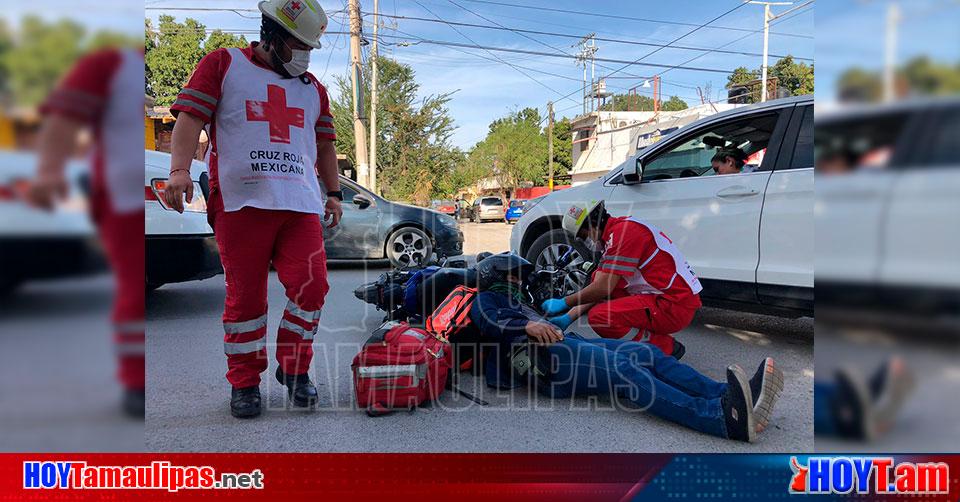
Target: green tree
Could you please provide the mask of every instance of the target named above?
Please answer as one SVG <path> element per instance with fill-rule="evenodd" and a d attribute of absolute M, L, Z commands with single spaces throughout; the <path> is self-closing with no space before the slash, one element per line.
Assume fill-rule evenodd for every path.
<path fill-rule="evenodd" d="M 946 95 L 960 93 L 960 63 L 952 64 L 935 61 L 926 56 L 918 56 L 908 61 L 895 71 L 895 86 L 897 95 Z M 843 72 L 839 78 L 837 86 L 839 99 L 843 101 L 875 102 L 881 100 L 883 93 L 882 77 L 879 71 L 871 71 L 858 67 L 852 67 Z"/>
<path fill-rule="evenodd" d="M 0 18 L 0 102 L 9 95 L 9 72 L 7 64 L 7 57 L 13 46 L 13 35 L 5 21 Z"/>
<path fill-rule="evenodd" d="M 553 136 L 553 146 L 554 176 L 565 175 L 572 167 L 572 155 L 571 124 L 569 118 L 564 118 L 554 123 Z"/>
<path fill-rule="evenodd" d="M 778 78 L 778 87 L 787 91 L 788 95 L 793 96 L 812 94 L 814 90 L 814 66 L 795 62 L 793 57 L 788 55 L 780 59 L 772 66 L 768 67 L 768 78 Z M 761 76 L 761 69 L 751 70 L 745 67 L 737 67 L 728 77 L 727 89 L 736 86 L 749 84 L 747 90 L 748 94 L 743 97 L 744 101 L 750 103 L 760 102 L 761 89 L 759 80 Z"/>
<path fill-rule="evenodd" d="M 155 98 L 158 105 L 166 106 L 171 105 L 196 66 L 205 53 L 201 45 L 205 37 L 205 26 L 193 19 L 187 18 L 184 23 L 178 23 L 172 15 L 160 15 L 158 31 L 152 32 L 148 22 L 146 35 L 148 42 L 145 54 L 145 63 L 149 79 L 147 83 L 147 91 Z"/>
<path fill-rule="evenodd" d="M 209 35 L 204 43 L 203 48 L 205 54 L 212 52 L 220 48 L 242 48 L 246 47 L 250 44 L 243 35 L 237 36 L 233 34 L 225 33 L 220 30 L 214 30 Z"/>
<path fill-rule="evenodd" d="M 536 109 L 527 108 L 494 121 L 486 138 L 475 146 L 466 160 L 474 173 L 485 173 L 484 177 L 492 177 L 500 186 L 502 196 L 508 190 L 515 190 L 522 182 L 543 180 L 546 166 L 547 152 L 546 138 L 540 128 L 539 114 Z"/>
<path fill-rule="evenodd" d="M 463 153 L 450 145 L 450 137 L 455 128 L 447 108 L 451 93 L 418 97 L 419 85 L 412 67 L 381 56 L 378 60 L 378 105 L 377 118 L 378 152 L 377 161 L 378 183 L 386 197 L 423 204 L 434 198 L 450 196 L 457 189 L 456 182 L 466 171 L 456 172 L 463 161 Z M 349 75 L 337 75 L 334 79 L 338 97 L 330 103 L 337 132 L 336 150 L 345 155 L 355 164 L 355 140 L 352 115 L 352 87 Z M 365 118 L 370 116 L 370 85 L 371 67 L 368 62 L 363 69 L 362 100 Z"/>
<path fill-rule="evenodd" d="M 82 53 L 80 41 L 84 39 L 85 31 L 79 24 L 65 19 L 50 24 L 35 16 L 25 16 L 21 21 L 16 43 L 9 48 L 4 59 L 4 65 L 8 73 L 11 92 L 14 100 L 20 105 L 33 106 L 40 103 Z"/>
<path fill-rule="evenodd" d="M 680 98 L 676 96 L 672 96 L 666 101 L 661 104 L 660 109 L 663 111 L 679 111 L 687 109 L 688 105 L 685 101 Z"/>

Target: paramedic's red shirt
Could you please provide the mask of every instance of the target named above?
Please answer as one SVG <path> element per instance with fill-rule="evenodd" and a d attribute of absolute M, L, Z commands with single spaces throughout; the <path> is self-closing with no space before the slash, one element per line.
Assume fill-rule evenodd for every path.
<path fill-rule="evenodd" d="M 39 111 L 43 114 L 60 114 L 94 127 L 95 134 L 99 134 L 101 121 L 110 97 L 110 84 L 122 61 L 122 57 L 119 51 L 114 49 L 104 49 L 84 57 L 76 64 L 41 106 Z"/>
<path fill-rule="evenodd" d="M 188 82 L 171 107 L 171 112 L 176 116 L 181 111 L 197 117 L 207 123 L 211 122 L 221 96 L 223 78 L 230 66 L 231 56 L 227 49 L 222 48 L 214 51 L 202 58 Z M 320 112 L 315 128 L 317 140 L 335 141 L 336 137 L 326 88 L 309 72 L 305 75 L 316 84 L 320 98 Z M 274 71 L 254 57 L 253 48 L 258 44 L 254 42 L 240 51 L 257 66 Z"/>
<path fill-rule="evenodd" d="M 693 292 L 685 281 L 680 279 L 673 280 L 676 273 L 676 265 L 672 257 L 667 253 L 658 253 L 651 260 L 647 261 L 658 249 L 656 241 L 649 228 L 630 220 L 626 217 L 610 217 L 606 226 L 602 238 L 607 245 L 598 271 L 621 276 L 617 284 L 614 297 L 626 296 L 626 279 L 632 276 L 639 270 L 650 285 L 663 292 L 662 298 L 695 309 L 701 306 L 699 296 Z M 637 264 L 647 262 L 642 268 L 638 269 Z M 618 256 L 627 260 L 617 260 Z"/>

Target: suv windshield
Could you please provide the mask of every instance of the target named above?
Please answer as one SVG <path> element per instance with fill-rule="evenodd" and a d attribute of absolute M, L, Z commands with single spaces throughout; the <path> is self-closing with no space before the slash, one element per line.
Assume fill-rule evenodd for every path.
<path fill-rule="evenodd" d="M 503 204 L 502 200 L 498 198 L 484 198 L 481 203 L 481 205 L 490 206 L 502 206 Z"/>

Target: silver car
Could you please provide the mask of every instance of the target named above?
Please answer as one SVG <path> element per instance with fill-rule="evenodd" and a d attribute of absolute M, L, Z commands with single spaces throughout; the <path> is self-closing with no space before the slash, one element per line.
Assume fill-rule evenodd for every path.
<path fill-rule="evenodd" d="M 475 200 L 471 208 L 470 219 L 477 223 L 490 220 L 503 221 L 505 214 L 505 205 L 503 201 L 500 197 L 482 197 Z"/>

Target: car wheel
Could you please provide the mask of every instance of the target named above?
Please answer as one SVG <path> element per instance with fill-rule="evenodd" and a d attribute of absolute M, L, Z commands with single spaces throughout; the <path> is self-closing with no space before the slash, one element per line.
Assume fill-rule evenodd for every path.
<path fill-rule="evenodd" d="M 584 257 L 592 256 L 591 252 L 580 242 L 570 238 L 568 234 L 561 229 L 556 229 L 542 235 L 533 242 L 526 254 L 525 258 L 534 264 L 536 270 L 555 270 L 556 261 L 573 246 L 575 255 L 572 260 L 565 269 L 571 271 L 580 269 L 585 260 Z M 570 277 L 580 277 L 577 281 L 567 284 L 568 289 L 564 294 L 570 294 L 585 286 L 590 277 L 582 277 L 575 275 Z"/>
<path fill-rule="evenodd" d="M 426 264 L 433 255 L 433 245 L 429 236 L 423 231 L 414 227 L 403 227 L 393 232 L 386 241 L 386 254 L 392 265 L 397 268 L 410 268 Z"/>

